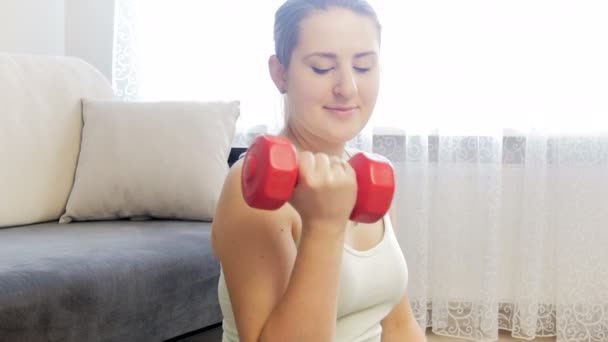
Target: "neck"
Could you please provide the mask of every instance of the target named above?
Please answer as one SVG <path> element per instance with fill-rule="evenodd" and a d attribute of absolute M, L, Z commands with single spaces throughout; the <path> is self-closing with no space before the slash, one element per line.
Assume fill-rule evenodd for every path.
<path fill-rule="evenodd" d="M 294 145 L 297 151 L 309 151 L 315 153 L 324 153 L 330 156 L 337 156 L 343 159 L 345 151 L 345 144 L 344 142 L 332 144 L 317 137 L 306 136 L 305 134 L 301 134 L 288 125 L 281 131 L 280 135 L 289 139 Z"/>

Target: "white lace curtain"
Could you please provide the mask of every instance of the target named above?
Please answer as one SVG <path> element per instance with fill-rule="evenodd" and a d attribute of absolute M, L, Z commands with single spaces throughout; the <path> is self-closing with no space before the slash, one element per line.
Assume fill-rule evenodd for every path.
<path fill-rule="evenodd" d="M 608 6 L 601 1 L 411 1 L 372 1 L 384 25 L 382 53 L 383 73 L 380 98 L 371 124 L 349 145 L 389 156 L 397 173 L 397 234 L 410 268 L 409 293 L 417 320 L 437 333 L 480 341 L 496 340 L 499 328 L 509 330 L 514 337 L 557 336 L 558 341 L 608 341 L 608 141 L 608 20 Z M 267 73 L 267 58 L 273 52 L 272 29 L 273 15 L 282 0 L 204 2 L 200 1 L 116 0 L 115 43 L 113 83 L 118 95 L 131 100 L 240 100 L 242 112 L 234 145 L 246 145 L 260 132 L 274 132 L 282 126 L 281 101 Z"/>

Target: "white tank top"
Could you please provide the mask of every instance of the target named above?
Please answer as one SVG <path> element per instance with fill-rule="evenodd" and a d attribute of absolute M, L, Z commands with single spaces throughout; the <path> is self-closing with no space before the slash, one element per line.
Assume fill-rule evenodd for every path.
<path fill-rule="evenodd" d="M 408 269 L 403 253 L 394 234 L 389 215 L 383 216 L 384 228 L 384 234 L 382 240 L 377 245 L 366 251 L 358 251 L 345 244 L 342 258 L 338 300 L 335 342 L 381 342 L 382 327 L 379 322 L 385 318 L 396 304 L 400 301 L 406 290 L 408 279 Z M 238 342 L 239 339 L 231 304 L 223 274 L 221 270 L 218 287 L 219 300 L 223 316 L 223 342 Z"/>

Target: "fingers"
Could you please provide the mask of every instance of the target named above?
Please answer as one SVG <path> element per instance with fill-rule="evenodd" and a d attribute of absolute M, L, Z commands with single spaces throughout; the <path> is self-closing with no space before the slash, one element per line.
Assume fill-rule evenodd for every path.
<path fill-rule="evenodd" d="M 324 153 L 300 152 L 299 156 L 300 170 L 299 179 L 290 202 L 303 218 L 310 218 L 314 217 L 331 222 L 340 222 L 336 226 L 344 227 L 343 221 L 348 219 L 356 200 L 357 192 L 356 176 L 349 163 L 337 157 L 330 156 Z"/>
<path fill-rule="evenodd" d="M 326 175 L 332 170 L 330 158 L 327 154 L 321 153 L 316 153 L 315 156 L 315 164 L 316 170 L 319 174 L 324 175 Z"/>
<path fill-rule="evenodd" d="M 298 157 L 300 166 L 300 171 L 303 175 L 307 175 L 311 173 L 311 171 L 315 169 L 315 167 L 316 163 L 314 154 L 313 154 L 309 152 L 300 152 Z"/>
<path fill-rule="evenodd" d="M 336 156 L 330 156 L 324 153 L 314 153 L 307 151 L 299 152 L 300 166 L 300 170 L 304 176 L 312 176 L 316 175 L 317 177 L 321 175 L 331 176 L 335 174 L 336 176 L 347 175 L 354 175 L 354 171 L 348 162 Z"/>
<path fill-rule="evenodd" d="M 329 157 L 330 169 L 333 171 L 342 171 L 343 169 L 342 164 L 340 158 L 334 156 L 330 156 L 332 157 Z"/>
<path fill-rule="evenodd" d="M 330 157 L 331 169 L 333 169 L 331 170 L 340 174 L 347 174 L 349 173 L 350 165 L 347 161 L 341 159 L 341 158 L 333 156 L 334 157 Z"/>
<path fill-rule="evenodd" d="M 310 180 L 315 173 L 318 167 L 318 163 L 317 158 L 313 153 L 306 151 L 304 152 L 300 152 L 299 155 L 300 170 L 301 176 L 300 174 L 302 180 Z"/>

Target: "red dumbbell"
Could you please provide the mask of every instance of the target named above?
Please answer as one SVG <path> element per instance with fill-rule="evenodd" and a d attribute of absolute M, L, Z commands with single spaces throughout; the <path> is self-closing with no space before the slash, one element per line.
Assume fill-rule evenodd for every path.
<path fill-rule="evenodd" d="M 290 198 L 297 183 L 299 170 L 296 149 L 288 139 L 276 136 L 262 135 L 257 137 L 249 148 L 245 156 L 242 172 L 241 184 L 244 199 L 249 206 L 259 209 L 274 210 L 279 208 Z M 350 158 L 349 163 L 356 172 L 357 184 L 357 197 L 355 206 L 351 212 L 350 219 L 357 222 L 370 223 L 376 222 L 384 216 L 389 209 L 393 198 L 395 186 L 393 168 L 389 161 L 384 158 L 361 152 Z"/>

